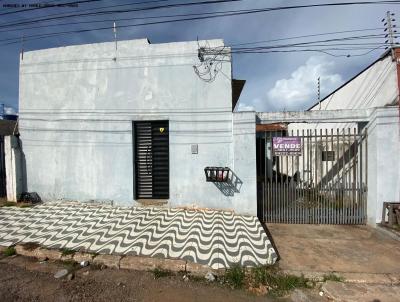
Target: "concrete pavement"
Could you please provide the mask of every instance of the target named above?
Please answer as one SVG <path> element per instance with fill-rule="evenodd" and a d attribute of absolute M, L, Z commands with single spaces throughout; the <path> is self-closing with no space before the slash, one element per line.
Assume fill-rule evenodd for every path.
<path fill-rule="evenodd" d="M 328 281 L 322 286 L 322 290 L 325 296 L 335 301 L 358 302 L 358 301 L 373 302 L 398 302 L 400 299 L 400 286 L 394 286 L 378 284 L 369 285 L 361 284 L 348 283 Z"/>
<path fill-rule="evenodd" d="M 364 302 L 395 302 L 400 301 L 400 241 L 376 229 L 366 226 L 330 225 L 308 225 L 268 224 L 267 226 L 280 256 L 279 267 L 288 273 L 300 275 L 302 274 L 317 281 L 324 281 L 324 277 L 331 273 L 343 277 L 344 282 L 336 282 L 329 280 L 312 289 L 297 289 L 288 297 L 282 300 L 289 302 L 327 301 Z"/>
<path fill-rule="evenodd" d="M 305 272 L 336 272 L 345 273 L 355 279 L 360 279 L 360 274 L 373 275 L 381 274 L 395 277 L 400 276 L 400 242 L 368 226 L 322 225 L 298 225 L 276 224 L 268 224 L 267 226 L 277 247 L 280 256 L 279 267 L 285 270 Z"/>

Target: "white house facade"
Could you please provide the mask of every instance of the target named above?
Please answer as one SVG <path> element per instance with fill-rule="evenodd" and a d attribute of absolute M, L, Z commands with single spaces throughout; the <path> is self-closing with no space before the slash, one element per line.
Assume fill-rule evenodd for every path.
<path fill-rule="evenodd" d="M 208 70 L 213 78 L 208 78 L 203 69 L 210 67 L 199 59 L 199 45 L 225 49 L 223 41 L 217 40 L 156 44 L 150 44 L 147 39 L 71 46 L 26 52 L 20 62 L 19 126 L 26 169 L 26 191 L 38 193 L 43 200 L 71 200 L 104 202 L 116 205 L 131 206 L 144 201 L 161 202 L 171 207 L 194 207 L 230 210 L 243 214 L 256 215 L 255 130 L 255 112 L 232 113 L 233 107 L 238 97 L 235 82 L 232 78 L 231 61 L 229 54 L 217 63 L 216 69 Z M 205 167 L 228 167 L 230 172 L 229 180 L 221 182 L 206 181 Z"/>

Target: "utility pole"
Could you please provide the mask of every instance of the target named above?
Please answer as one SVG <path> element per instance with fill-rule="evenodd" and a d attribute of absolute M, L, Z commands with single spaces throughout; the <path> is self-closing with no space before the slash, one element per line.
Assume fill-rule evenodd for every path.
<path fill-rule="evenodd" d="M 383 22 L 385 27 L 384 32 L 386 33 L 384 37 L 388 39 L 385 42 L 391 50 L 392 58 L 394 60 L 396 59 L 395 56 L 394 48 L 397 43 L 395 41 L 395 37 L 396 39 L 395 33 L 397 33 L 397 30 L 393 29 L 397 26 L 396 25 L 392 23 L 395 21 L 394 16 L 396 14 L 389 12 L 391 11 L 387 11 L 386 16 L 382 21 Z"/>
<path fill-rule="evenodd" d="M 396 66 L 397 76 L 397 96 L 399 116 L 398 127 L 398 138 L 400 142 L 400 58 L 397 57 L 399 53 L 393 48 L 399 43 L 394 40 L 397 38 L 397 34 L 396 25 L 392 23 L 396 21 L 394 18 L 395 14 L 387 10 L 386 17 L 381 21 L 384 22 L 385 29 L 384 30 L 386 39 L 385 44 L 389 46 L 391 50 L 392 61 L 394 61 Z M 400 199 L 400 190 L 398 198 Z M 389 47 L 385 47 L 386 50 Z"/>
<path fill-rule="evenodd" d="M 24 35 L 22 35 L 21 40 L 21 59 L 23 62 L 24 52 Z"/>
<path fill-rule="evenodd" d="M 400 141 L 400 58 L 396 57 L 398 56 L 398 52 L 396 52 L 394 48 L 399 43 L 394 40 L 397 38 L 397 34 L 396 25 L 392 23 L 396 21 L 395 20 L 394 18 L 395 14 L 390 12 L 391 11 L 387 11 L 386 16 L 386 18 L 382 19 L 382 22 L 384 22 L 385 30 L 384 28 L 385 36 L 386 40 L 385 43 L 387 46 L 388 44 L 391 49 L 391 53 L 392 59 L 395 63 L 397 72 L 397 85 L 398 93 L 397 98 L 399 105 L 399 122 L 398 124 L 399 138 Z M 400 190 L 399 192 L 399 199 L 400 197 Z M 387 49 L 388 47 L 384 48 Z"/>
<path fill-rule="evenodd" d="M 113 27 L 114 38 L 115 44 L 115 54 L 114 61 L 118 60 L 117 59 L 117 30 L 116 23 L 114 20 Z"/>
<path fill-rule="evenodd" d="M 114 20 L 113 27 L 114 36 L 115 44 L 115 48 L 117 51 L 117 32 L 116 23 Z"/>
<path fill-rule="evenodd" d="M 320 89 L 320 77 L 318 77 L 317 88 L 317 97 L 319 105 L 319 110 L 321 110 L 321 104 Z"/>

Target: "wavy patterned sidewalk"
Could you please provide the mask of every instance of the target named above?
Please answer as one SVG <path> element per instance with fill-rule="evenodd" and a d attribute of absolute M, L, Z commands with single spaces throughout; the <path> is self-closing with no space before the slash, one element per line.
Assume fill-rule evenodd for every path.
<path fill-rule="evenodd" d="M 257 218 L 249 216 L 240 216 L 229 212 L 155 208 L 127 208 L 92 205 L 73 203 L 47 203 L 30 208 L 4 207 L 0 208 L 0 245 L 6 246 L 20 242 L 35 242 L 50 248 L 66 248 L 104 254 L 138 255 L 165 258 L 181 259 L 210 266 L 215 269 L 226 268 L 237 262 L 245 266 L 253 266 L 267 264 L 273 264 L 276 260 L 277 256 L 262 226 Z"/>

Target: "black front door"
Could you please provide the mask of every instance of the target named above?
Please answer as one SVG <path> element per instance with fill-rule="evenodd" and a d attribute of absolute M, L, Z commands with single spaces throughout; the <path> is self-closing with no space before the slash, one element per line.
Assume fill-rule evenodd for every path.
<path fill-rule="evenodd" d="M 134 123 L 135 161 L 135 179 L 136 189 L 135 191 L 136 199 L 169 199 L 169 126 L 168 121 L 143 121 Z"/>

